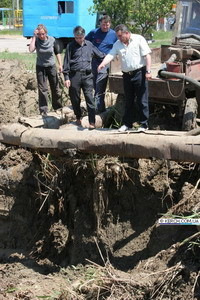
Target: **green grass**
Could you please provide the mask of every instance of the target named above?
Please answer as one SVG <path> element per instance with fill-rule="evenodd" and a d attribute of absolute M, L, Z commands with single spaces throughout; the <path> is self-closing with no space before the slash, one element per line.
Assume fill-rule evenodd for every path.
<path fill-rule="evenodd" d="M 14 52 L 12 53 L 8 51 L 3 51 L 5 52 L 0 52 L 0 59 L 10 60 L 12 59 L 16 59 L 25 64 L 28 70 L 35 71 L 36 59 L 36 53 L 20 53 Z M 64 53 L 62 53 L 62 62 L 64 59 Z"/>
<path fill-rule="evenodd" d="M 25 64 L 28 70 L 35 70 L 36 57 L 36 53 L 12 53 L 8 52 L 4 51 L 6 52 L 0 52 L 0 59 L 10 60 L 12 59 L 16 59 Z"/>
<path fill-rule="evenodd" d="M 159 40 L 171 39 L 173 34 L 173 31 L 166 31 L 166 32 L 161 30 L 159 31 L 155 31 L 153 32 L 154 38 L 154 39 Z"/>
<path fill-rule="evenodd" d="M 154 31 L 153 34 L 153 39 L 156 41 L 154 42 L 150 44 L 149 43 L 150 48 L 157 48 L 161 46 L 162 45 L 170 45 L 172 41 L 173 33 L 173 31 L 166 31 L 166 32 L 161 30 L 159 31 Z"/>
<path fill-rule="evenodd" d="M 0 35 L 23 35 L 22 32 L 22 30 L 20 29 L 2 29 L 4 30 L 0 30 Z"/>

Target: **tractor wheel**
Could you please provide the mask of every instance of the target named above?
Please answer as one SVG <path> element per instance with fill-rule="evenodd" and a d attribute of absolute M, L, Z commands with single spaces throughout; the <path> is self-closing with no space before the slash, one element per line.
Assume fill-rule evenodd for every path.
<path fill-rule="evenodd" d="M 187 131 L 189 131 L 197 127 L 196 119 L 197 115 L 198 105 L 196 99 L 197 98 L 191 98 L 187 99 L 185 107 L 184 112 L 182 123 L 182 130 Z"/>

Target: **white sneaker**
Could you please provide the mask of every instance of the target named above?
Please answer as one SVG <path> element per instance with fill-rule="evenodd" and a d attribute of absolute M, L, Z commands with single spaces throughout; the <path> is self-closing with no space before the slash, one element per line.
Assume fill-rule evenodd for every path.
<path fill-rule="evenodd" d="M 135 131 L 140 132 L 144 132 L 148 130 L 148 127 L 141 126 L 136 129 L 135 130 Z"/>
<path fill-rule="evenodd" d="M 122 125 L 118 130 L 118 132 L 124 132 L 129 130 L 129 127 L 125 125 Z"/>

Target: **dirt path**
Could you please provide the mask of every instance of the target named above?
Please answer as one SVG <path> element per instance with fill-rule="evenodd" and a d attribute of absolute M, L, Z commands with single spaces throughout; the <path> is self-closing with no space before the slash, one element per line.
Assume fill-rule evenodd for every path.
<path fill-rule="evenodd" d="M 0 52 L 4 52 L 4 51 L 12 53 L 12 52 L 23 53 L 29 53 L 27 44 L 30 42 L 24 37 L 22 36 L 2 35 L 0 35 Z"/>

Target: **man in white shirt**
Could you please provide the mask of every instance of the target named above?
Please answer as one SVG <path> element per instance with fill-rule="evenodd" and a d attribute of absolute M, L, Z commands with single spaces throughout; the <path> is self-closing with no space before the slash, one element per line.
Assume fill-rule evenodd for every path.
<path fill-rule="evenodd" d="M 123 74 L 124 91 L 126 100 L 125 107 L 125 113 L 123 117 L 123 125 L 119 129 L 120 132 L 126 131 L 133 127 L 133 123 L 138 123 L 137 131 L 144 131 L 148 129 L 149 108 L 148 101 L 148 79 L 151 78 L 151 70 L 150 72 L 151 64 L 151 51 L 145 39 L 140 35 L 136 34 L 132 34 L 124 24 L 119 24 L 121 25 L 116 26 L 115 31 L 118 38 L 118 41 L 115 42 L 111 51 L 107 54 L 98 68 L 98 72 L 107 65 L 117 54 L 121 62 L 121 67 Z"/>

